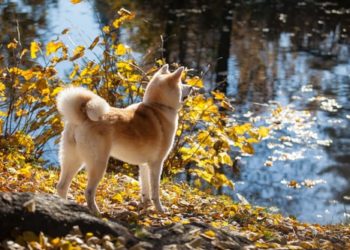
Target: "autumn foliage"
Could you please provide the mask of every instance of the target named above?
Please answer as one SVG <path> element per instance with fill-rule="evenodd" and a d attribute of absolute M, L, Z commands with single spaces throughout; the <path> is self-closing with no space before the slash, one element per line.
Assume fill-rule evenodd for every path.
<path fill-rule="evenodd" d="M 108 26 L 103 27 L 103 34 L 97 37 L 88 45 L 78 45 L 71 47 L 62 42 L 62 37 L 69 36 L 69 29 L 64 30 L 58 39 L 50 41 L 45 45 L 35 41 L 31 42 L 29 48 L 25 48 L 20 42 L 15 39 L 8 44 L 1 62 L 0 73 L 0 96 L 2 100 L 0 112 L 1 151 L 0 156 L 1 171 L 11 168 L 17 171 L 25 173 L 35 164 L 45 164 L 47 144 L 53 142 L 57 143 L 57 139 L 62 129 L 62 123 L 55 106 L 55 97 L 66 85 L 83 86 L 92 90 L 107 100 L 111 106 L 124 107 L 141 100 L 148 81 L 157 68 L 166 62 L 162 59 L 156 60 L 155 65 L 146 71 L 140 68 L 133 58 L 131 48 L 119 41 L 118 30 L 123 23 L 134 19 L 134 14 L 124 9 L 120 9 L 118 17 Z M 253 154 L 254 150 L 252 145 L 268 135 L 268 129 L 264 127 L 256 128 L 251 124 L 239 124 L 229 115 L 234 111 L 229 101 L 222 92 L 212 92 L 204 94 L 194 94 L 185 101 L 180 112 L 180 120 L 174 147 L 165 165 L 165 175 L 169 176 L 186 171 L 187 175 L 194 176 L 195 184 L 200 186 L 204 181 L 217 188 L 226 185 L 233 188 L 233 184 L 226 176 L 221 168 L 233 166 L 233 159 L 239 150 L 244 153 Z M 200 77 L 191 75 L 188 69 L 182 77 L 184 83 L 203 89 L 204 83 Z M 70 69 L 68 80 L 63 81 L 62 72 L 58 72 L 57 66 L 63 64 Z M 97 57 L 92 59 L 87 55 L 87 51 Z M 174 63 L 172 67 L 179 67 Z"/>
<path fill-rule="evenodd" d="M 163 237 L 146 231 L 150 227 L 165 227 L 174 234 L 190 235 L 191 239 L 186 245 L 195 248 L 194 244 L 204 240 L 213 248 L 228 249 L 238 245 L 231 245 L 220 238 L 223 234 L 228 235 L 232 232 L 237 232 L 248 241 L 243 244 L 250 245 L 251 249 L 277 248 L 290 249 L 346 249 L 349 245 L 350 234 L 348 226 L 320 226 L 301 223 L 292 218 L 286 218 L 279 214 L 269 214 L 265 208 L 252 206 L 248 203 L 235 204 L 228 196 L 212 196 L 202 187 L 220 188 L 224 185 L 234 189 L 234 184 L 227 176 L 227 169 L 233 168 L 236 156 L 240 154 L 254 154 L 254 145 L 269 135 L 269 128 L 256 126 L 250 123 L 240 123 L 232 116 L 233 108 L 224 93 L 208 91 L 204 94 L 196 93 L 186 98 L 180 111 L 179 125 L 173 148 L 165 164 L 164 176 L 168 180 L 180 173 L 185 173 L 196 187 L 191 186 L 186 183 L 163 182 L 161 196 L 170 212 L 160 215 L 151 211 L 147 214 L 140 214 L 138 210 L 139 190 L 139 182 L 129 176 L 133 174 L 132 167 L 123 163 L 123 174 L 119 173 L 109 172 L 99 186 L 96 198 L 104 214 L 111 218 L 122 221 L 127 225 L 140 240 L 155 237 Z M 27 47 L 15 38 L 2 49 L 0 59 L 0 192 L 42 192 L 54 194 L 58 176 L 57 168 L 49 168 L 51 163 L 47 156 L 48 144 L 57 144 L 63 125 L 56 109 L 55 97 L 67 85 L 84 86 L 106 99 L 111 106 L 124 107 L 141 100 L 146 86 L 153 73 L 165 62 L 163 58 L 156 59 L 154 66 L 146 70 L 142 69 L 133 57 L 131 48 L 120 42 L 118 31 L 123 23 L 131 21 L 135 14 L 121 8 L 118 17 L 102 29 L 102 34 L 94 39 L 90 44 L 80 44 L 72 47 L 64 43 L 62 38 L 69 37 L 69 29 L 64 29 L 58 38 L 45 44 L 33 40 Z M 20 244 L 31 249 L 83 249 L 86 244 L 92 249 L 110 242 L 117 249 L 124 249 L 122 239 L 111 239 L 108 235 L 99 240 L 92 232 L 84 235 L 74 233 L 63 237 L 51 238 L 44 234 L 36 235 L 31 232 L 20 232 L 14 242 L 9 241 L 5 244 Z M 76 201 L 81 204 L 85 203 L 84 191 L 86 183 L 86 174 L 80 173 L 73 181 L 71 190 Z M 187 69 L 182 77 L 183 82 L 198 88 L 204 88 L 204 81 Z M 208 225 L 214 229 L 185 230 L 186 225 L 199 222 Z M 279 107 L 273 111 L 276 116 L 283 111 Z M 70 72 L 59 71 L 62 64 Z M 269 161 L 265 165 L 270 167 L 273 163 Z M 180 65 L 170 64 L 174 69 Z M 73 4 L 81 0 L 72 0 Z"/>

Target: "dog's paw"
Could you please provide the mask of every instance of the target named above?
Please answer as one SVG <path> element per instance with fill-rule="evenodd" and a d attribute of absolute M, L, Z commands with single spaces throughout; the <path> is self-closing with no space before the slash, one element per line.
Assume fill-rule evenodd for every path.
<path fill-rule="evenodd" d="M 91 205 L 91 203 L 89 207 L 89 204 L 87 204 L 87 206 L 91 214 L 97 217 L 100 217 L 101 215 L 101 213 L 99 209 L 96 205 Z"/>
<path fill-rule="evenodd" d="M 149 200 L 143 200 L 145 201 L 141 201 L 138 205 L 138 210 L 140 214 L 142 214 L 146 213 L 147 209 L 151 206 L 151 201 Z"/>
<path fill-rule="evenodd" d="M 156 211 L 159 213 L 164 214 L 168 214 L 169 213 L 169 209 L 161 205 L 157 206 L 155 206 Z"/>

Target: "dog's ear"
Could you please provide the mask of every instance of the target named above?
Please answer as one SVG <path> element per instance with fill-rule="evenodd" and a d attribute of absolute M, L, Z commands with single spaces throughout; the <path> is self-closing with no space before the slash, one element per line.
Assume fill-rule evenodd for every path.
<path fill-rule="evenodd" d="M 184 66 L 180 67 L 172 73 L 171 74 L 171 78 L 172 78 L 177 81 L 181 79 L 182 72 L 184 71 L 184 67 L 182 67 Z"/>
<path fill-rule="evenodd" d="M 164 65 L 158 70 L 157 74 L 165 74 L 170 73 L 169 70 L 169 66 L 170 65 L 166 64 Z"/>

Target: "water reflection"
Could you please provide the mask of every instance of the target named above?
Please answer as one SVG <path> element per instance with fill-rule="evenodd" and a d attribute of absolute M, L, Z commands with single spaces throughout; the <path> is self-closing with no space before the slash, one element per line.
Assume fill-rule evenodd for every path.
<path fill-rule="evenodd" d="M 309 110 L 317 119 L 313 129 L 321 139 L 329 139 L 333 141 L 330 147 L 307 145 L 293 145 L 292 152 L 306 148 L 304 159 L 288 162 L 277 162 L 272 168 L 264 169 L 262 162 L 272 153 L 265 144 L 257 149 L 258 155 L 248 159 L 243 159 L 242 174 L 239 180 L 243 181 L 241 185 L 237 185 L 237 190 L 246 195 L 255 203 L 269 206 L 276 205 L 285 213 L 295 215 L 300 219 L 314 222 L 329 223 L 344 221 L 343 213 L 349 211 L 348 202 L 344 197 L 349 196 L 349 168 L 350 162 L 346 148 L 350 147 L 348 130 L 349 120 L 346 116 L 349 110 L 350 79 L 349 74 L 349 32 L 346 28 L 349 21 L 350 11 L 349 6 L 340 6 L 336 3 L 308 3 L 300 2 L 295 7 L 287 3 L 271 6 L 265 4 L 257 5 L 253 8 L 238 8 L 233 20 L 233 30 L 231 47 L 233 63 L 229 72 L 240 72 L 230 79 L 229 92 L 235 96 L 240 111 L 254 110 L 258 113 L 265 113 L 264 106 L 255 105 L 255 103 L 265 103 L 269 100 L 274 100 L 284 105 L 289 105 L 298 110 Z M 292 189 L 282 185 L 283 180 L 297 180 L 299 183 L 306 179 L 323 179 L 328 183 L 318 185 L 311 189 Z M 313 101 L 313 97 L 323 97 L 333 99 L 343 107 L 334 113 L 322 109 L 322 103 Z M 285 135 L 293 135 L 292 131 L 285 130 Z M 306 86 L 310 86 L 310 91 L 304 91 Z"/>
<path fill-rule="evenodd" d="M 121 32 L 121 39 L 136 49 L 136 55 L 146 68 L 156 58 L 165 57 L 168 62 L 178 62 L 204 73 L 208 84 L 221 82 L 208 87 L 226 91 L 233 99 L 240 117 L 249 110 L 260 116 L 268 115 L 271 111 L 265 104 L 272 100 L 278 102 L 283 106 L 296 110 L 308 110 L 316 120 L 307 120 L 311 131 L 318 135 L 318 140 L 333 140 L 331 146 L 323 146 L 316 143 L 316 139 L 312 142 L 295 143 L 286 147 L 286 152 L 298 152 L 303 149 L 304 158 L 293 161 L 276 161 L 272 167 L 265 167 L 264 163 L 276 149 L 270 147 L 272 143 L 282 143 L 278 139 L 282 136 L 295 136 L 294 132 L 286 128 L 274 135 L 276 139 L 267 140 L 256 148 L 256 155 L 252 157 L 245 157 L 240 160 L 241 174 L 233 176 L 237 184 L 237 191 L 254 204 L 279 207 L 283 213 L 295 215 L 301 220 L 324 223 L 332 223 L 344 221 L 344 212 L 350 211 L 350 133 L 348 129 L 350 121 L 349 105 L 350 83 L 350 1 L 251 1 L 245 4 L 231 1 L 146 1 L 89 1 L 77 7 L 70 6 L 68 1 L 41 1 L 8 1 L 0 6 L 0 24 L 2 44 L 6 44 L 12 37 L 16 37 L 16 23 L 13 16 L 18 15 L 21 29 L 27 28 L 23 40 L 27 42 L 39 35 L 43 40 L 51 38 L 69 26 L 73 31 L 73 40 L 78 41 L 83 37 L 91 41 L 99 34 L 99 27 L 113 18 L 117 9 L 123 6 L 138 13 L 138 17 L 132 25 Z M 299 189 L 292 189 L 282 183 L 295 180 L 299 183 L 306 179 L 317 180 L 321 179 L 327 181 L 310 189 L 303 186 Z M 333 107 L 330 99 L 342 107 Z M 331 108 L 336 108 L 338 112 L 332 112 Z"/>
<path fill-rule="evenodd" d="M 209 64 L 211 70 L 206 74 L 207 82 L 224 82 L 218 86 L 234 98 L 239 113 L 244 114 L 249 110 L 254 111 L 256 115 L 263 115 L 269 112 L 264 104 L 271 100 L 277 101 L 284 106 L 288 105 L 297 110 L 309 110 L 318 120 L 308 122 L 313 123 L 311 130 L 322 140 L 328 139 L 334 142 L 328 147 L 312 144 L 297 144 L 290 148 L 290 152 L 303 151 L 304 158 L 293 161 L 277 161 L 272 168 L 264 168 L 264 162 L 273 152 L 266 141 L 256 149 L 257 153 L 254 157 L 241 159 L 241 174 L 235 177 L 237 184 L 237 190 L 255 204 L 278 207 L 286 214 L 292 214 L 303 220 L 314 222 L 329 223 L 344 221 L 343 213 L 347 212 L 349 200 L 343 198 L 349 195 L 349 154 L 350 138 L 348 130 L 349 120 L 346 116 L 349 110 L 350 81 L 349 76 L 349 43 L 350 5 L 341 1 L 326 2 L 318 1 L 285 1 L 278 3 L 271 1 L 261 1 L 247 5 L 226 1 L 161 1 L 148 1 L 147 5 L 141 1 L 134 1 L 132 6 L 145 21 L 139 24 L 140 32 L 130 31 L 130 42 L 143 49 L 146 56 L 143 61 L 163 56 L 170 62 L 179 62 L 206 72 Z M 312 188 L 290 189 L 282 181 L 295 180 L 300 183 L 306 179 L 327 181 Z M 332 98 L 343 107 L 334 113 L 322 109 L 323 102 L 313 100 L 319 97 Z M 295 134 L 286 128 L 277 136 Z M 217 84 L 210 87 L 217 88 Z"/>

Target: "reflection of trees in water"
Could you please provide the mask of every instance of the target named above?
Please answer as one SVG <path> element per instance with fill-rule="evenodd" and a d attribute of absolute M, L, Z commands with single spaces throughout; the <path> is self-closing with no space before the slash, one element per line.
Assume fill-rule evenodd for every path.
<path fill-rule="evenodd" d="M 344 198 L 344 196 L 350 197 L 350 142 L 350 137 L 349 128 L 350 122 L 348 118 L 342 127 L 336 126 L 338 127 L 329 126 L 326 130 L 327 134 L 329 134 L 331 138 L 335 138 L 331 146 L 327 150 L 328 154 L 333 157 L 334 163 L 321 171 L 321 174 L 335 174 L 343 177 L 345 185 L 341 185 L 344 187 L 333 190 L 336 196 L 336 199 L 343 203 L 350 204 L 349 198 Z M 345 114 L 349 114 L 350 107 L 348 106 L 343 108 L 348 112 L 343 112 L 345 116 Z M 350 85 L 350 76 L 347 80 L 348 87 Z M 349 88 L 347 94 L 349 94 Z"/>
<path fill-rule="evenodd" d="M 336 89 L 329 89 L 327 80 L 322 72 L 329 73 L 332 68 L 340 63 L 348 63 L 350 38 L 350 2 L 341 0 L 329 2 L 323 1 L 296 1 L 292 0 L 276 1 L 252 1 L 247 5 L 244 0 L 239 2 L 222 0 L 214 1 L 204 0 L 172 1 L 168 0 L 158 1 L 131 1 L 97 0 L 92 2 L 101 17 L 103 24 L 111 21 L 119 8 L 124 7 L 137 12 L 138 16 L 127 31 L 133 47 L 144 55 L 142 61 L 147 68 L 148 63 L 153 63 L 155 58 L 165 57 L 169 63 L 176 62 L 204 71 L 209 64 L 211 70 L 206 77 L 208 82 L 223 81 L 228 77 L 228 89 L 233 89 L 232 93 L 239 104 L 245 104 L 244 109 L 260 111 L 258 106 L 250 103 L 265 103 L 269 100 L 281 98 L 280 90 L 289 99 L 299 91 L 301 86 L 311 84 L 317 94 L 325 94 L 337 97 L 345 93 L 339 90 L 349 83 L 349 78 L 338 82 Z M 18 20 L 22 43 L 28 45 L 30 41 L 38 36 L 47 25 L 48 18 L 46 14 L 47 1 L 40 0 L 32 0 L 13 3 L 0 4 L 0 42 L 4 48 L 12 38 L 17 38 L 17 20 Z M 327 171 L 349 178 L 349 156 L 340 152 L 349 152 L 350 144 L 348 140 L 338 138 L 350 138 L 348 129 L 337 130 L 329 128 L 326 132 L 333 140 L 333 144 L 327 152 L 337 163 Z M 249 189 L 258 196 L 262 188 L 271 185 L 271 178 L 275 175 L 267 170 L 263 176 L 242 177 L 252 184 Z M 277 203 L 280 184 L 276 183 L 273 196 Z M 300 172 L 306 176 L 318 170 L 306 168 Z M 311 110 L 318 110 L 317 104 L 311 103 L 304 107 Z M 342 196 L 349 195 L 350 190 L 349 186 L 339 192 Z M 280 201 L 284 207 L 290 207 L 290 201 Z M 302 162 L 294 167 L 301 169 L 308 162 Z M 349 100 L 346 96 L 344 103 L 348 105 Z M 57 0 L 47 2 L 54 4 Z M 350 92 L 347 87 L 345 94 Z M 258 179 L 259 183 L 253 184 Z"/>
<path fill-rule="evenodd" d="M 0 3 L 0 41 L 1 45 L 0 49 L 1 53 L 6 55 L 6 51 L 2 50 L 1 48 L 6 47 L 8 43 L 12 41 L 14 38 L 20 42 L 24 46 L 22 47 L 28 46 L 33 39 L 37 39 L 39 36 L 39 30 L 45 28 L 47 24 L 46 7 L 47 9 L 46 1 L 42 0 L 34 0 L 30 1 L 20 1 L 14 2 L 8 1 L 4 3 Z M 11 60 L 11 57 L 4 56 L 6 59 Z"/>
<path fill-rule="evenodd" d="M 267 1 L 251 6 L 241 6 L 236 8 L 234 13 L 233 26 L 232 52 L 235 56 L 239 66 L 240 76 L 237 88 L 238 100 L 240 102 L 250 101 L 257 102 L 262 102 L 271 99 L 276 82 L 279 69 L 288 67 L 287 78 L 295 73 L 298 62 L 289 59 L 290 65 L 280 65 L 285 61 L 286 57 L 292 57 L 297 58 L 296 51 L 305 51 L 310 55 L 308 63 L 314 68 L 319 64 L 328 69 L 335 64 L 330 62 L 339 58 L 344 58 L 344 46 L 348 47 L 349 41 L 349 30 L 342 29 L 350 24 L 349 14 L 326 14 L 333 11 L 338 10 L 346 12 L 343 7 L 326 4 L 321 4 L 300 2 L 299 4 L 294 1 L 285 1 L 282 3 L 273 3 Z"/>
<path fill-rule="evenodd" d="M 265 103 L 269 100 L 290 102 L 293 95 L 300 95 L 301 87 L 308 84 L 312 85 L 315 95 L 329 95 L 339 99 L 339 89 L 328 89 L 329 81 L 334 81 L 333 67 L 341 63 L 348 63 L 349 53 L 350 35 L 350 2 L 340 1 L 258 1 L 247 4 L 243 1 L 229 3 L 225 1 L 137 1 L 125 1 L 122 5 L 138 12 L 139 16 L 135 21 L 137 28 L 131 28 L 131 41 L 146 55 L 145 61 L 153 62 L 154 58 L 165 56 L 168 62 L 178 62 L 202 70 L 210 63 L 211 70 L 207 77 L 208 82 L 223 81 L 228 77 L 228 89 L 242 109 L 263 112 L 262 106 L 251 103 Z M 239 179 L 246 180 L 247 186 L 242 189 L 267 205 L 275 203 L 294 215 L 303 210 L 311 216 L 312 212 L 320 209 L 337 183 L 329 183 L 325 186 L 317 187 L 313 190 L 289 190 L 281 186 L 280 180 L 284 178 L 322 178 L 323 172 L 319 173 L 329 162 L 321 163 L 314 159 L 309 162 L 313 155 L 309 155 L 306 160 L 290 163 L 284 162 L 275 168 L 279 170 L 267 169 L 261 170 L 261 159 L 272 153 L 267 148 L 256 162 L 252 162 L 242 168 L 247 170 Z M 350 138 L 348 130 L 342 130 L 341 134 L 333 135 L 323 130 L 331 125 L 325 125 L 328 118 L 327 114 L 321 118 L 322 125 L 317 132 L 326 137 L 330 136 L 334 143 L 324 156 L 339 163 L 331 171 L 335 181 L 339 176 L 348 178 L 347 165 L 331 148 L 349 148 L 348 144 L 339 138 Z M 296 102 L 298 108 L 311 110 L 318 115 L 319 103 L 308 103 L 304 101 Z M 102 10 L 101 6 L 96 8 L 103 14 L 113 5 L 109 5 Z M 346 187 L 338 193 L 349 195 L 350 189 Z M 116 10 L 123 6 L 112 1 Z M 337 82 L 339 88 L 348 83 Z M 286 199 L 287 194 L 293 196 L 293 200 Z M 164 39 L 163 45 L 160 38 L 161 34 Z M 100 1 L 95 1 L 98 7 Z M 326 78 L 331 74 L 332 78 Z"/>
<path fill-rule="evenodd" d="M 136 22 L 137 28 L 132 28 L 131 35 L 131 40 L 135 45 L 136 49 L 144 49 L 143 53 L 146 54 L 146 60 L 153 62 L 154 58 L 159 58 L 163 56 L 170 62 L 178 62 L 186 65 L 192 67 L 204 69 L 210 63 L 214 69 L 217 58 L 217 51 L 218 43 L 224 20 L 224 15 L 227 11 L 227 5 L 223 4 L 227 1 L 201 1 L 191 0 L 189 1 L 125 1 L 122 5 L 109 0 L 110 4 L 102 6 L 97 0 L 96 5 L 102 15 L 112 15 L 111 10 L 115 10 L 123 6 L 136 11 L 138 15 Z M 161 40 L 162 35 L 163 41 Z"/>
<path fill-rule="evenodd" d="M 137 28 L 132 28 L 131 38 L 137 48 L 143 48 L 148 60 L 151 61 L 164 55 L 169 62 L 177 62 L 200 69 L 205 69 L 209 63 L 218 82 L 225 80 L 228 69 L 229 51 L 237 58 L 240 74 L 238 93 L 243 95 L 238 99 L 244 101 L 249 93 L 261 93 L 255 97 L 248 98 L 258 98 L 260 102 L 265 101 L 273 95 L 274 81 L 277 68 L 275 63 L 279 45 L 287 40 L 290 44 L 283 49 L 290 51 L 304 50 L 320 57 L 326 61 L 338 56 L 343 52 L 341 44 L 349 42 L 349 31 L 344 29 L 349 25 L 350 21 L 346 18 L 349 4 L 342 1 L 325 2 L 319 1 L 304 2 L 286 1 L 265 1 L 254 4 L 244 4 L 227 1 L 142 1 L 96 1 L 96 7 L 103 16 L 112 16 L 116 9 L 125 6 L 138 12 L 141 21 L 137 21 Z M 159 36 L 163 35 L 163 44 Z M 315 60 L 315 64 L 320 60 Z"/>
<path fill-rule="evenodd" d="M 13 38 L 17 38 L 17 21 L 23 42 L 30 42 L 31 39 L 38 37 L 37 31 L 46 27 L 47 20 L 46 13 L 45 9 L 46 9 L 45 1 L 41 0 L 26 2 L 20 1 L 20 3 L 12 2 L 0 4 L 0 23 L 1 37 L 2 43 L 8 42 Z"/>

